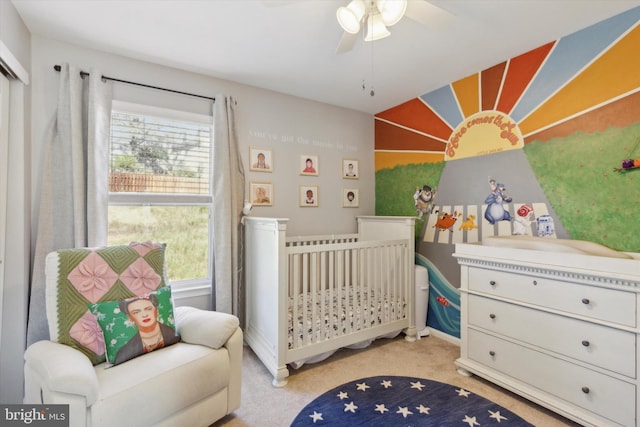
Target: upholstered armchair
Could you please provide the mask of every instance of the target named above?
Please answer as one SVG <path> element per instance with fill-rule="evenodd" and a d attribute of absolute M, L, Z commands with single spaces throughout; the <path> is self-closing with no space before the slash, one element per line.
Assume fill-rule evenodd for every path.
<path fill-rule="evenodd" d="M 146 243 L 95 249 L 75 249 L 58 251 L 48 255 L 46 263 L 46 304 L 51 340 L 35 342 L 25 351 L 25 403 L 40 404 L 69 404 L 70 426 L 208 426 L 240 406 L 243 335 L 236 317 L 228 314 L 187 307 L 173 307 L 164 275 L 164 246 Z M 146 345 L 149 335 L 135 318 L 148 309 L 135 310 L 136 305 L 146 305 L 162 328 L 162 339 L 157 334 L 153 346 Z M 129 355 L 121 361 L 112 356 L 119 355 L 134 342 L 141 344 L 139 354 Z"/>

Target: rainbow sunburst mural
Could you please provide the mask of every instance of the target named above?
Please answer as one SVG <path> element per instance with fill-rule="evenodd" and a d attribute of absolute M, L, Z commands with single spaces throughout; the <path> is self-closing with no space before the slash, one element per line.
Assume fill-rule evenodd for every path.
<path fill-rule="evenodd" d="M 530 141 L 568 135 L 578 130 L 585 132 L 600 130 L 613 125 L 624 126 L 636 121 L 640 111 L 640 26 L 640 6 L 627 12 L 545 45 L 483 71 L 452 83 L 376 115 L 375 132 L 376 170 L 407 164 L 437 162 L 519 148 Z"/>

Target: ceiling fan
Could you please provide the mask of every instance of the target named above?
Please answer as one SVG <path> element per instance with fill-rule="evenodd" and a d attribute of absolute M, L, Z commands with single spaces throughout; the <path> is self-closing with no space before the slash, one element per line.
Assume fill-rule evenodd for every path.
<path fill-rule="evenodd" d="M 453 15 L 446 11 L 424 0 L 351 0 L 348 5 L 338 8 L 336 15 L 338 21 L 344 32 L 336 50 L 337 54 L 351 51 L 361 31 L 365 41 L 375 41 L 390 35 L 389 27 L 395 25 L 405 16 L 423 25 L 431 27 L 442 26 L 449 23 Z"/>

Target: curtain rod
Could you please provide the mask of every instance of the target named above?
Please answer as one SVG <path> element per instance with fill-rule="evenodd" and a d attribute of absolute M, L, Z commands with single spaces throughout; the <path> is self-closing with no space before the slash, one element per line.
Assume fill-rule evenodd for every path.
<path fill-rule="evenodd" d="M 152 89 L 160 90 L 182 95 L 200 98 L 210 100 L 215 102 L 215 98 L 211 97 L 179 91 L 140 83 L 123 80 L 115 78 L 104 76 L 100 77 L 105 80 L 144 87 Z M 90 73 L 83 71 L 79 71 L 82 78 L 90 75 Z M 54 70 L 60 73 L 61 69 L 61 65 L 54 65 Z"/>

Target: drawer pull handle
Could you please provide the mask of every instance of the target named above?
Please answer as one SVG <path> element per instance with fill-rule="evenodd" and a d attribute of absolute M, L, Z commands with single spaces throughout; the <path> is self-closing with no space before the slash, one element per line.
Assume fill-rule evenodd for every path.
<path fill-rule="evenodd" d="M 496 282 L 492 280 L 489 282 L 491 286 L 495 286 L 496 284 Z"/>
<path fill-rule="evenodd" d="M 488 316 L 492 319 L 495 319 L 496 317 L 496 315 L 492 313 Z"/>
<path fill-rule="evenodd" d="M 590 346 L 590 342 L 587 340 L 583 340 L 582 343 L 583 346 L 588 347 Z"/>
<path fill-rule="evenodd" d="M 590 393 L 590 391 L 589 387 L 583 386 L 581 389 L 583 393 L 588 394 Z"/>
<path fill-rule="evenodd" d="M 536 280 L 532 280 L 534 281 L 532 282 L 535 287 L 537 284 L 538 284 Z"/>
<path fill-rule="evenodd" d="M 491 357 L 495 356 L 495 350 L 494 352 L 493 350 L 489 352 L 490 356 L 493 356 Z"/>
<path fill-rule="evenodd" d="M 583 298 L 582 301 L 582 303 L 586 305 L 590 304 L 590 300 L 587 298 Z"/>

